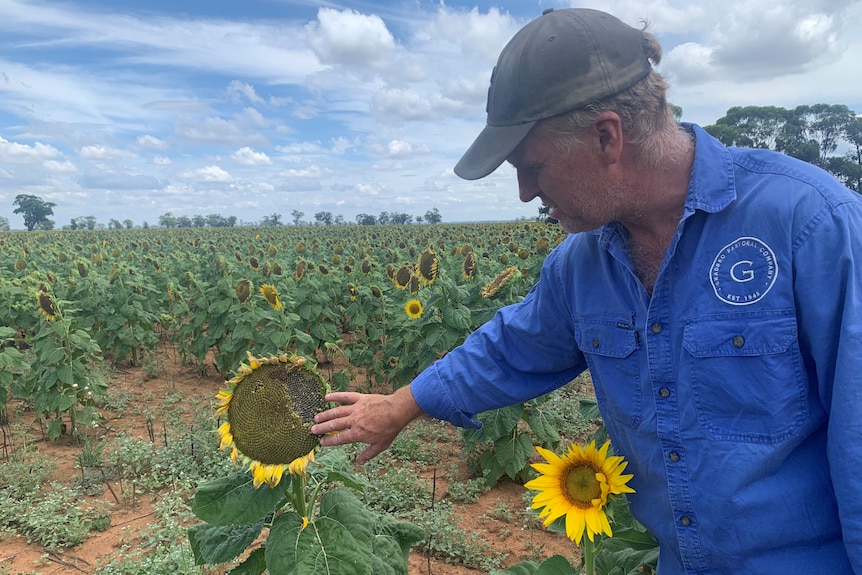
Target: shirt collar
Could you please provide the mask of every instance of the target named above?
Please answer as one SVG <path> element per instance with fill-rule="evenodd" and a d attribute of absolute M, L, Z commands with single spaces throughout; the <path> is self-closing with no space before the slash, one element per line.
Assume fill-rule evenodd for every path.
<path fill-rule="evenodd" d="M 695 153 L 683 217 L 685 219 L 697 210 L 713 213 L 726 208 L 736 197 L 736 192 L 732 158 L 728 149 L 718 140 L 697 125 L 689 123 L 681 123 L 681 126 L 693 136 L 695 143 Z M 599 237 L 602 244 L 607 244 L 615 233 L 621 233 L 619 222 L 612 222 L 589 232 Z"/>

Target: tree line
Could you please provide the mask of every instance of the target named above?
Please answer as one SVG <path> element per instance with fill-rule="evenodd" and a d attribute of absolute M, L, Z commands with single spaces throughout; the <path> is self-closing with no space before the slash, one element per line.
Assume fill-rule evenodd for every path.
<path fill-rule="evenodd" d="M 844 105 L 816 104 L 787 109 L 774 106 L 731 107 L 721 119 L 703 128 L 726 145 L 770 149 L 789 155 L 818 166 L 829 172 L 851 190 L 862 193 L 862 117 Z M 26 229 L 54 229 L 55 223 L 50 217 L 56 204 L 32 195 L 22 194 L 15 197 L 13 213 L 22 214 Z M 238 224 L 236 216 L 225 217 L 217 214 L 186 216 L 174 216 L 170 211 L 158 217 L 158 226 L 168 228 L 232 227 Z M 359 225 L 429 223 L 433 225 L 443 220 L 436 207 L 422 215 L 383 211 L 376 215 L 362 213 L 355 216 L 355 223 Z M 314 221 L 304 221 L 305 213 L 295 209 L 290 213 L 293 225 L 349 225 L 343 216 L 324 211 L 314 213 Z M 63 229 L 101 229 L 105 226 L 97 222 L 95 216 L 82 216 L 71 220 Z M 240 222 L 239 225 L 281 226 L 282 214 L 274 213 L 263 217 L 260 222 Z M 135 228 L 133 220 L 110 219 L 107 225 L 108 229 Z M 10 230 L 8 218 L 0 217 L 0 230 Z M 547 208 L 540 207 L 538 220 L 547 220 Z M 679 118 L 682 110 L 674 106 L 675 115 Z M 148 228 L 149 224 L 145 221 L 141 227 Z"/>
<path fill-rule="evenodd" d="M 820 167 L 829 172 L 850 189 L 862 193 L 862 117 L 844 105 L 815 104 L 798 106 L 792 109 L 770 106 L 733 107 L 713 125 L 705 126 L 705 130 L 721 141 L 724 145 L 771 149 L 792 156 Z"/>

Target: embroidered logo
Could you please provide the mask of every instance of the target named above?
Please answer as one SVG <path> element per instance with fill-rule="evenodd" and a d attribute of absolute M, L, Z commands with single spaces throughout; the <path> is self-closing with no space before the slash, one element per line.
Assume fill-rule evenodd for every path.
<path fill-rule="evenodd" d="M 732 305 L 750 305 L 762 299 L 774 285 L 778 274 L 778 264 L 773 250 L 763 241 L 754 237 L 740 237 L 720 250 L 715 258 L 710 270 L 710 280 L 716 296 L 723 301 Z"/>

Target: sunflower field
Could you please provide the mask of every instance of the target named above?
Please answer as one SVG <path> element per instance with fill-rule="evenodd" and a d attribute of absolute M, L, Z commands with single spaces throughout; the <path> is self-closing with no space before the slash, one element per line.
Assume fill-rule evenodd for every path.
<path fill-rule="evenodd" d="M 48 437 L 57 438 L 67 426 L 91 425 L 99 419 L 95 400 L 107 392 L 107 383 L 90 375 L 99 363 L 138 365 L 165 343 L 174 346 L 184 363 L 204 373 L 210 368 L 227 377 L 250 352 L 260 356 L 289 353 L 325 360 L 341 358 L 327 375 L 335 389 L 402 386 L 493 315 L 499 307 L 520 300 L 536 280 L 545 255 L 565 237 L 557 226 L 521 222 L 515 223 L 411 226 L 287 227 L 10 232 L 0 235 L 0 360 L 0 412 L 11 396 L 32 402 L 33 410 L 47 423 Z"/>

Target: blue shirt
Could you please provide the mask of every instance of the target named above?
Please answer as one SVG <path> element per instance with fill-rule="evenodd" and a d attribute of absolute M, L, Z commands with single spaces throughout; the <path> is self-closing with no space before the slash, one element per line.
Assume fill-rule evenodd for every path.
<path fill-rule="evenodd" d="M 627 458 L 636 494 L 629 496 L 632 512 L 660 542 L 659 574 L 812 575 L 862 574 L 862 198 L 814 166 L 765 150 L 726 148 L 697 126 L 689 126 L 696 138 L 695 158 L 684 212 L 650 297 L 636 276 L 626 246 L 626 231 L 617 223 L 570 236 L 546 258 L 539 281 L 522 302 L 504 308 L 453 351 L 419 375 L 410 388 L 424 412 L 463 427 L 476 427 L 475 413 L 527 400 L 564 385 L 588 367 L 592 375 L 597 401 L 616 452 Z"/>

